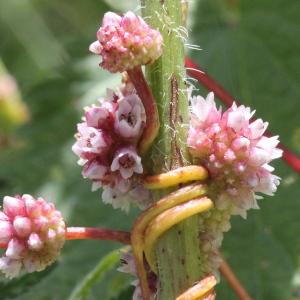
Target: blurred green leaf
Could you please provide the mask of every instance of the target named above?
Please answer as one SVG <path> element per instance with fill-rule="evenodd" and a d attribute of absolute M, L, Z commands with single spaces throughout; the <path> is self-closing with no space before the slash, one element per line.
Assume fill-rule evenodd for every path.
<path fill-rule="evenodd" d="M 30 0 L 25 0 L 21 1 L 15 0 L 11 0 L 1 4 L 0 19 L 15 36 L 25 49 L 27 53 L 40 69 L 51 68 L 59 65 L 66 54 L 62 45 L 51 31 Z M 46 55 L 49 59 L 44 59 Z"/>
<path fill-rule="evenodd" d="M 92 287 L 103 278 L 106 274 L 107 273 L 114 268 L 120 260 L 120 251 L 122 250 L 118 249 L 120 250 L 115 250 L 106 255 L 104 258 L 102 258 L 96 267 L 84 277 L 84 278 L 76 287 L 69 298 L 67 299 L 72 300 L 86 300 L 91 292 Z"/>

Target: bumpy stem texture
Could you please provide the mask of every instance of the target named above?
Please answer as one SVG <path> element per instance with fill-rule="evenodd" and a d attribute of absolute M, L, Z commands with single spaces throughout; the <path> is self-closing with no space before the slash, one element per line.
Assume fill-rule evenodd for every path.
<path fill-rule="evenodd" d="M 143 16 L 149 25 L 159 30 L 164 38 L 163 55 L 154 64 L 146 66 L 146 73 L 155 98 L 157 102 L 161 126 L 158 136 L 145 162 L 148 166 L 149 173 L 158 174 L 190 164 L 188 152 L 186 145 L 186 131 L 188 122 L 188 103 L 186 89 L 184 82 L 185 75 L 184 62 L 184 39 L 186 35 L 186 30 L 182 25 L 181 0 L 141 0 L 142 12 Z M 199 238 L 200 233 L 199 222 L 201 216 L 195 215 L 172 227 L 159 240 L 156 246 L 156 258 L 160 287 L 157 297 L 158 300 L 173 300 L 196 282 L 203 277 L 201 270 L 201 250 Z M 167 188 L 157 192 L 157 199 L 170 192 Z"/>

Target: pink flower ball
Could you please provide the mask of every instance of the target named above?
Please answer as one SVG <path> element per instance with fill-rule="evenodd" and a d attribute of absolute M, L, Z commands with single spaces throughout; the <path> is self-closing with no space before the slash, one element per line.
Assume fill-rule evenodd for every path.
<path fill-rule="evenodd" d="M 102 57 L 102 61 L 100 65 L 105 69 L 113 73 L 118 72 L 123 72 L 127 70 L 132 69 L 138 66 L 148 64 L 154 62 L 162 53 L 162 37 L 159 31 L 153 29 L 140 17 L 129 11 L 122 17 L 114 13 L 109 12 L 104 15 L 103 22 L 97 33 L 97 41 L 93 42 L 89 47 L 90 51 Z"/>
<path fill-rule="evenodd" d="M 271 195 L 275 192 L 279 183 L 279 177 L 272 174 L 273 168 L 268 164 L 274 159 L 281 157 L 283 151 L 275 147 L 279 144 L 278 136 L 268 137 L 264 135 L 268 123 L 261 120 L 251 121 L 251 119 L 254 114 L 249 108 L 242 105 L 238 107 L 235 103 L 226 111 L 222 113 L 221 109 L 217 109 L 214 99 L 213 93 L 209 93 L 206 99 L 199 96 L 191 97 L 191 122 L 187 141 L 191 154 L 196 158 L 208 169 L 213 180 L 213 184 L 220 192 L 220 199 L 231 199 L 241 211 L 237 212 L 243 214 L 245 210 L 251 208 L 257 208 L 255 192 Z"/>
<path fill-rule="evenodd" d="M 41 198 L 36 199 L 29 195 L 25 194 L 26 195 L 13 197 L 7 196 L 3 198 L 3 211 L 0 212 L 0 243 L 7 245 L 5 253 L 0 259 L 0 270 L 9 278 L 16 277 L 22 269 L 30 273 L 36 271 L 41 271 L 54 262 L 59 254 L 60 250 L 64 244 L 65 238 L 65 224 L 60 212 L 56 210 L 54 204 L 48 203 Z"/>

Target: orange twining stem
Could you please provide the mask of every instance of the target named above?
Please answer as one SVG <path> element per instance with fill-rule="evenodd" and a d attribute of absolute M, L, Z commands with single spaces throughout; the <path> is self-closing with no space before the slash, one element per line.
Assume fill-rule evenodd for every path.
<path fill-rule="evenodd" d="M 178 205 L 167 210 L 163 212 L 155 218 L 149 223 L 145 232 L 145 236 L 147 237 L 144 242 L 144 250 L 147 261 L 151 268 L 155 273 L 157 272 L 155 262 L 154 249 L 156 242 L 160 236 L 168 230 L 173 226 L 181 222 L 191 216 L 208 210 L 213 207 L 213 202 L 209 198 L 205 197 L 200 197 L 202 198 L 197 198 Z"/>
<path fill-rule="evenodd" d="M 161 174 L 147 177 L 144 181 L 144 185 L 149 189 L 162 189 L 193 181 L 199 181 L 181 188 L 167 195 L 155 203 L 141 214 L 136 221 L 133 226 L 131 237 L 132 248 L 142 292 L 143 300 L 149 300 L 151 296 L 147 278 L 147 273 L 144 266 L 144 255 L 153 272 L 156 272 L 156 268 L 153 249 L 159 237 L 173 226 L 191 216 L 208 210 L 213 207 L 213 201 L 206 197 L 207 190 L 207 186 L 198 182 L 207 179 L 208 175 L 207 171 L 201 166 L 187 166 Z M 214 299 L 213 284 L 214 281 L 206 278 L 199 282 L 176 299 L 181 300 L 185 299 L 194 300 Z"/>
<path fill-rule="evenodd" d="M 217 283 L 215 276 L 211 275 L 205 278 L 194 285 L 179 296 L 175 299 L 178 300 L 189 300 L 193 299 L 198 300 L 211 300 L 215 299 L 215 293 L 211 291 Z"/>
<path fill-rule="evenodd" d="M 176 185 L 185 183 L 193 181 L 198 181 L 207 179 L 208 173 L 206 169 L 201 166 L 191 165 L 192 166 L 181 167 L 169 172 L 153 176 L 149 176 L 144 179 L 144 186 L 149 189 L 161 189 L 171 187 Z"/>

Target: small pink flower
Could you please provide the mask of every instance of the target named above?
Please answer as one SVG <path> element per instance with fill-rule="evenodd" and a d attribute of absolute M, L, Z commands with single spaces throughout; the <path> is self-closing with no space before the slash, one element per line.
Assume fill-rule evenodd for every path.
<path fill-rule="evenodd" d="M 151 194 L 149 190 L 145 189 L 141 181 L 138 177 L 133 177 L 129 179 L 123 179 L 120 175 L 114 177 L 115 181 L 108 185 L 104 185 L 103 188 L 102 198 L 103 202 L 107 204 L 111 204 L 115 209 L 119 208 L 124 211 L 128 213 L 131 204 L 135 204 L 141 209 L 145 209 L 152 204 L 153 200 Z"/>
<path fill-rule="evenodd" d="M 111 167 L 111 171 L 119 171 L 121 175 L 124 179 L 128 179 L 129 178 L 135 173 L 142 174 L 143 172 L 143 168 L 141 162 L 141 158 L 137 155 L 136 150 L 132 147 L 125 147 L 117 151 L 112 162 Z"/>
<path fill-rule="evenodd" d="M 122 17 L 114 13 L 109 12 L 104 15 L 103 22 L 97 33 L 97 40 L 90 45 L 90 51 L 98 55 L 102 55 L 102 61 L 101 66 L 111 72 L 123 72 L 129 69 L 133 69 L 137 66 L 148 64 L 156 60 L 162 53 L 162 37 L 160 33 L 146 24 L 142 18 L 129 11 Z"/>
<path fill-rule="evenodd" d="M 0 269 L 7 277 L 11 278 L 16 277 L 23 267 L 27 272 L 42 271 L 46 267 L 55 261 L 65 241 L 65 224 L 60 213 L 55 208 L 53 204 L 45 202 L 42 198 L 35 199 L 29 195 L 11 197 L 5 196 L 3 202 L 3 212 L 0 213 L 0 242 L 8 245 L 5 254 L 0 259 Z"/>
<path fill-rule="evenodd" d="M 213 180 L 213 184 L 223 196 L 219 198 L 226 199 L 235 203 L 236 208 L 236 212 L 245 216 L 245 211 L 250 208 L 257 208 L 255 192 L 271 195 L 275 192 L 279 183 L 279 177 L 271 174 L 273 169 L 269 164 L 272 160 L 278 158 L 282 155 L 282 151 L 276 147 L 279 142 L 277 136 L 271 138 L 263 136 L 268 124 L 259 119 L 252 122 L 250 120 L 254 113 L 248 107 L 242 106 L 237 107 L 235 103 L 224 113 L 217 109 L 213 97 L 211 92 L 205 101 L 202 97 L 192 97 L 191 102 L 191 125 L 188 137 L 188 145 L 193 156 L 199 159 L 202 164 L 207 167 Z"/>
<path fill-rule="evenodd" d="M 118 108 L 116 111 L 116 116 L 114 124 L 115 129 L 117 133 L 121 136 L 125 138 L 136 138 L 140 136 L 142 132 L 143 127 L 145 123 L 146 119 L 145 111 L 142 103 L 140 99 L 136 94 L 132 94 L 120 99 L 118 102 Z"/>
<path fill-rule="evenodd" d="M 212 92 L 207 95 L 206 99 L 200 96 L 196 96 L 190 97 L 191 107 L 191 120 L 192 126 L 196 126 L 198 128 L 202 126 L 213 125 L 211 124 L 216 124 L 220 121 L 221 117 L 221 110 L 218 110 L 214 101 L 214 95 Z"/>
<path fill-rule="evenodd" d="M 129 211 L 131 200 L 129 197 L 128 192 L 123 192 L 116 187 L 104 186 L 103 189 L 102 197 L 102 201 L 106 204 L 111 204 L 114 209 L 120 209 L 128 213 Z"/>
<path fill-rule="evenodd" d="M 84 166 L 82 174 L 84 178 L 87 178 L 94 181 L 99 181 L 104 179 L 106 174 L 109 172 L 109 167 L 102 164 L 101 163 L 101 162 L 96 159 L 95 159 L 87 162 Z"/>
<path fill-rule="evenodd" d="M 93 158 L 97 155 L 102 155 L 106 153 L 109 149 L 111 142 L 111 140 L 109 136 L 105 134 L 106 133 L 101 130 L 93 127 L 89 127 L 85 122 L 77 125 L 78 130 L 77 141 L 73 146 L 72 149 L 74 153 L 83 159 L 89 159 Z"/>
<path fill-rule="evenodd" d="M 93 106 L 91 108 L 87 108 L 85 113 L 85 117 L 87 126 L 95 128 L 100 128 L 111 125 L 113 118 L 113 116 L 109 110 L 103 107 Z"/>

